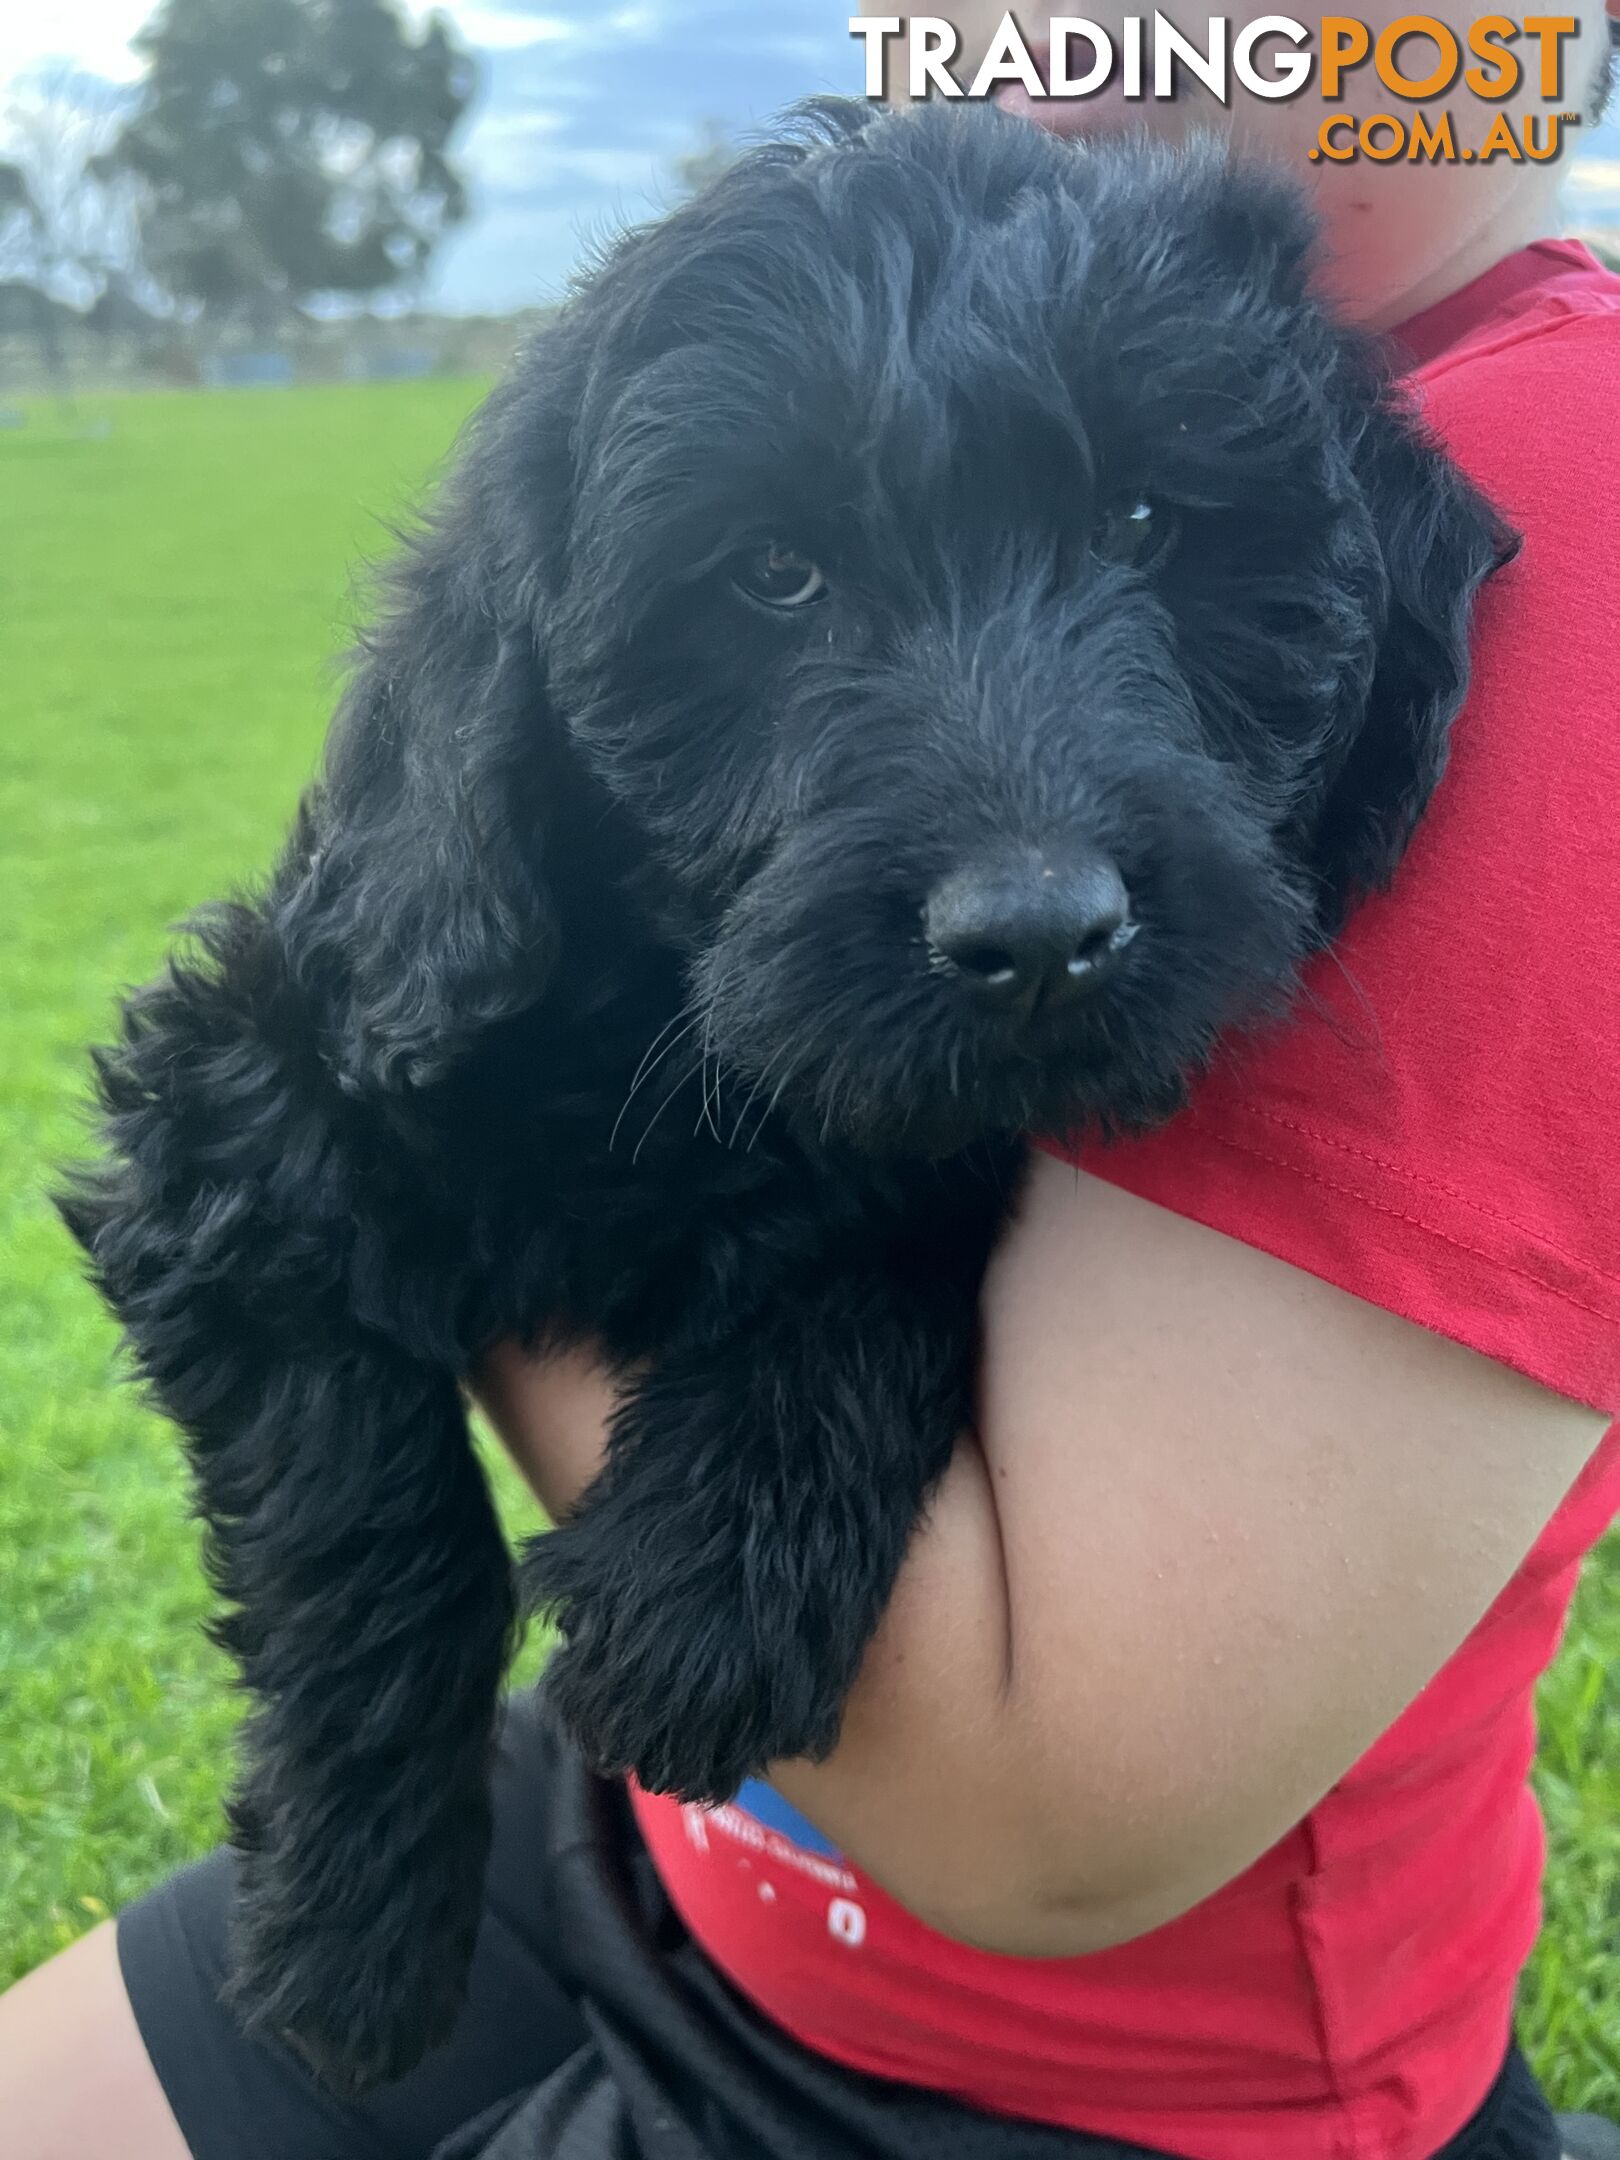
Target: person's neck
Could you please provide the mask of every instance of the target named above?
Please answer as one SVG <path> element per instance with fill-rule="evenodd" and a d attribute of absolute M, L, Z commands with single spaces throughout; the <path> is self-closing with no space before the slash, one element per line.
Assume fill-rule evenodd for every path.
<path fill-rule="evenodd" d="M 1500 208 L 1464 239 L 1457 249 L 1410 284 L 1383 299 L 1360 318 L 1366 328 L 1377 331 L 1394 328 L 1458 293 L 1500 262 L 1536 241 L 1555 236 L 1558 229 L 1556 197 L 1537 189 L 1504 215 Z"/>

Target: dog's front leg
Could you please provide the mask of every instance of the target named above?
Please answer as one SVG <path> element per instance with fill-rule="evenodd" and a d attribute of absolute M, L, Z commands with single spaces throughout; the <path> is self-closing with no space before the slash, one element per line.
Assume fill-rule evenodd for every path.
<path fill-rule="evenodd" d="M 670 1353 L 625 1403 L 614 1425 L 606 1468 L 569 1524 L 529 1548 L 524 1585 L 535 1604 L 555 1610 L 562 1636 L 548 1679 L 554 1702 L 599 1766 L 694 1801 L 728 1799 L 743 1779 L 782 1757 L 826 1755 L 837 1739 L 843 1702 L 890 1593 L 914 1525 L 969 1413 L 978 1272 L 915 1268 L 907 1274 L 859 1267 L 825 1282 L 812 1296 L 775 1303 L 732 1339 Z"/>

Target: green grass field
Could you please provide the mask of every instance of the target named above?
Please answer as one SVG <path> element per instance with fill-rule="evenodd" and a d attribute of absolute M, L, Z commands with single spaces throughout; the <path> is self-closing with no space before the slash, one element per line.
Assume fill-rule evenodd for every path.
<path fill-rule="evenodd" d="M 400 510 L 450 444 L 478 386 L 439 385 L 110 399 L 69 417 L 39 406 L 25 428 L 0 433 L 0 1982 L 27 1969 L 215 1838 L 234 1713 L 224 1670 L 197 1627 L 206 1606 L 174 1443 L 119 1382 L 114 1338 L 42 1196 L 49 1168 L 76 1147 L 85 1043 L 105 1033 L 115 989 L 151 971 L 173 919 L 264 865 L 314 758 L 333 694 L 328 659 L 343 644 L 355 564 L 387 545 L 381 521 Z M 1559 2103 L 1620 2113 L 1620 1547 L 1590 1570 L 1566 1649 L 1544 1692 L 1541 1784 L 1554 1836 L 1548 1929 L 1524 1994 L 1524 2030 Z"/>

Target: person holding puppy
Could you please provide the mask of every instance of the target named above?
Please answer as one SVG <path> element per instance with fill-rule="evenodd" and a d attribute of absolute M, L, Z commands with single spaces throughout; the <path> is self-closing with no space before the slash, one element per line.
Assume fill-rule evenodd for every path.
<path fill-rule="evenodd" d="M 828 1762 L 784 1764 L 715 1813 L 593 1786 L 528 1703 L 513 1708 L 498 1786 L 497 1848 L 470 2004 L 454 2040 L 393 2088 L 339 2102 L 288 2052 L 244 2041 L 218 2003 L 230 1876 L 219 1858 L 177 1879 L 27 1981 L 0 2005 L 0 2113 L 20 2160 L 113 2149 L 133 2160 L 454 2155 L 984 2154 L 986 2160 L 1119 2160 L 1127 2151 L 1218 2160 L 1605 2160 L 1620 2132 L 1553 2116 L 1511 2041 L 1513 1987 L 1536 1932 L 1543 1835 L 1528 1788 L 1534 1683 L 1554 1651 L 1580 1560 L 1620 1507 L 1620 1257 L 1607 1074 L 1620 1047 L 1609 955 L 1620 855 L 1600 806 L 1620 775 L 1608 704 L 1620 577 L 1620 284 L 1556 232 L 1555 164 L 1315 159 L 1320 100 L 1049 103 L 1012 86 L 1001 102 L 1059 132 L 1140 123 L 1172 137 L 1201 124 L 1311 180 L 1337 304 L 1396 343 L 1428 421 L 1526 542 L 1480 604 L 1474 692 L 1456 730 L 1453 764 L 1391 893 L 1363 908 L 1292 1021 L 1210 1075 L 1188 1111 L 1152 1139 L 1071 1154 L 1043 1146 L 986 1290 L 980 1415 L 931 1506 Z M 536 1364 L 509 1350 L 486 1373 L 487 1407 L 547 1508 L 565 1515 L 599 1465 L 613 1382 L 583 1357 Z M 1606 66 L 1606 26 L 1590 19 L 1563 46 L 1571 102 Z M 1495 110 L 1459 85 L 1445 99 L 1460 149 L 1481 146 Z M 970 68 L 1001 27 L 999 5 L 952 11 Z M 1375 75 L 1351 72 L 1345 103 L 1363 118 L 1388 106 Z"/>

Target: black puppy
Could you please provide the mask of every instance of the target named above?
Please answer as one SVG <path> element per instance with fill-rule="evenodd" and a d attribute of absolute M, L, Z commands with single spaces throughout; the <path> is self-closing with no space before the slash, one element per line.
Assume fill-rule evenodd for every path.
<path fill-rule="evenodd" d="M 775 1757 L 824 1751 L 921 1507 L 968 1413 L 979 1279 L 1031 1128 L 1139 1128 L 1170 1113 L 1223 1030 L 1284 1006 L 1299 964 L 1396 865 L 1443 766 L 1475 589 L 1510 548 L 1505 529 L 1391 401 L 1379 358 L 1308 298 L 1309 228 L 1290 193 L 1209 156 L 1075 148 L 985 112 L 882 118 L 828 104 L 668 221 L 625 239 L 490 399 L 365 651 L 327 762 L 264 897 L 216 912 L 99 1062 L 112 1156 L 64 1205 L 161 1401 L 187 1432 L 229 1645 L 254 1700 L 232 1826 L 243 1859 L 238 1950 L 242 2003 L 345 2083 L 401 2072 L 454 2016 L 478 1911 L 491 1727 L 515 1613 L 508 1556 L 467 1436 L 459 1383 L 496 1338 L 591 1339 L 624 1365 L 647 1360 L 588 1506 L 529 1558 L 531 1592 L 561 1620 L 554 1696 L 597 1760 L 659 1789 L 715 1799 Z"/>

